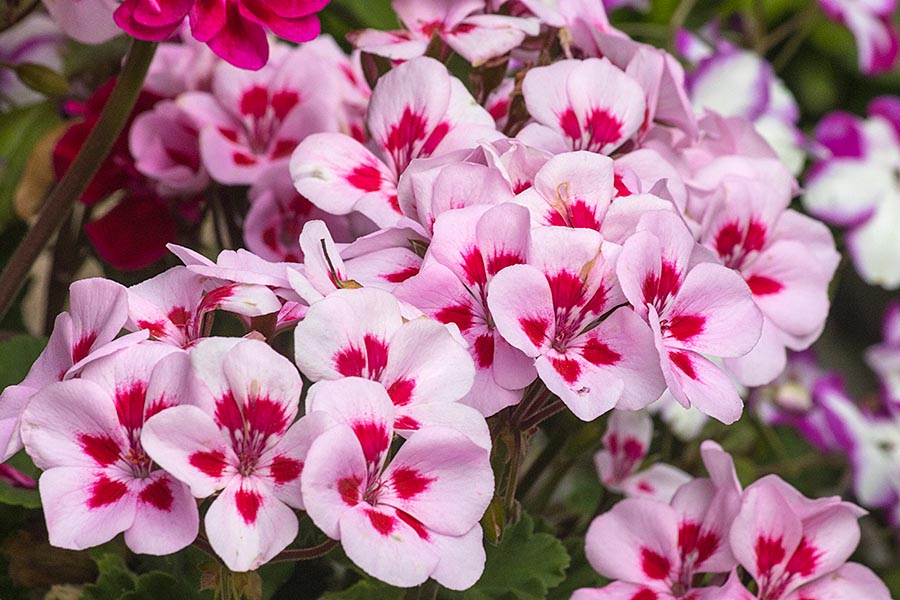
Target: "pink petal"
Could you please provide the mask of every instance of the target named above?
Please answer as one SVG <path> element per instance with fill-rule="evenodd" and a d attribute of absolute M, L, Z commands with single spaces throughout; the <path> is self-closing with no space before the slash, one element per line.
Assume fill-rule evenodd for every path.
<path fill-rule="evenodd" d="M 303 510 L 301 487 L 301 476 L 309 448 L 315 439 L 332 424 L 331 418 L 321 412 L 314 412 L 303 417 L 293 424 L 277 443 L 261 457 L 256 473 L 259 478 L 269 480 L 276 498 L 291 507 Z"/>
<path fill-rule="evenodd" d="M 213 502 L 205 516 L 205 527 L 211 546 L 230 570 L 238 572 L 256 570 L 284 549 L 296 538 L 298 531 L 298 520 L 292 509 L 274 497 L 270 489 L 255 478 L 236 476 Z"/>
<path fill-rule="evenodd" d="M 176 552 L 193 542 L 197 535 L 199 527 L 199 518 L 196 500 L 192 497 L 188 486 L 162 471 L 157 470 L 147 478 L 137 481 L 134 487 L 134 493 L 137 499 L 133 525 L 125 531 L 125 542 L 133 552 L 144 554 L 165 555 Z"/>
<path fill-rule="evenodd" d="M 483 541 L 483 532 L 480 524 L 476 524 L 470 531 L 461 536 L 447 536 L 429 531 L 430 540 L 439 557 L 439 562 L 430 576 L 444 587 L 453 590 L 464 590 L 474 585 L 483 573 L 486 559 Z"/>
<path fill-rule="evenodd" d="M 883 582 L 869 568 L 857 563 L 847 563 L 827 576 L 816 580 L 787 596 L 785 600 L 800 600 L 804 598 L 815 598 L 819 600 L 843 600 L 849 598 L 863 598 L 875 600 L 890 600 L 890 592 Z"/>

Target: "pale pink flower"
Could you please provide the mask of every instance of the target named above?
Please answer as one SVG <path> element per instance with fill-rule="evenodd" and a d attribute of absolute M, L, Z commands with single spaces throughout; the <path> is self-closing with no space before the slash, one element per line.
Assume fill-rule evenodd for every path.
<path fill-rule="evenodd" d="M 461 590 L 472 586 L 483 572 L 485 557 L 479 521 L 492 498 L 494 485 L 488 451 L 455 430 L 440 426 L 425 427 L 413 433 L 388 463 L 388 452 L 393 439 L 394 406 L 382 385 L 357 377 L 315 385 L 309 396 L 310 417 L 325 412 L 335 424 L 315 439 L 306 457 L 301 483 L 307 514 L 326 535 L 341 542 L 346 555 L 365 572 L 394 586 L 407 587 L 418 585 L 430 577 L 449 589 Z"/>

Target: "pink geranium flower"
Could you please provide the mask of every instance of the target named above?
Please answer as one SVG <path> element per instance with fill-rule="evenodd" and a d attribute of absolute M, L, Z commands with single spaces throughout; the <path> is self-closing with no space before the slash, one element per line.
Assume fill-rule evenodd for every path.
<path fill-rule="evenodd" d="M 485 558 L 479 521 L 491 499 L 494 485 L 488 451 L 453 429 L 440 426 L 425 427 L 413 433 L 388 463 L 388 452 L 393 439 L 394 408 L 389 395 L 380 384 L 358 378 L 348 378 L 312 389 L 308 400 L 311 416 L 326 413 L 334 424 L 315 440 L 308 452 L 301 482 L 307 513 L 316 525 L 332 539 L 340 540 L 347 556 L 367 573 L 395 586 L 412 587 L 431 577 L 447 588 L 462 590 L 474 584 L 483 571 Z"/>
<path fill-rule="evenodd" d="M 61 548 L 81 549 L 105 543 L 124 530 L 126 544 L 135 552 L 163 555 L 175 552 L 191 543 L 197 535 L 199 521 L 196 504 L 186 485 L 159 468 L 146 453 L 141 443 L 141 432 L 146 419 L 172 406 L 206 403 L 186 354 L 166 345 L 144 342 L 96 361 L 84 369 L 80 378 L 51 384 L 35 394 L 22 417 L 22 435 L 26 449 L 36 465 L 44 470 L 39 486 L 51 544 Z"/>
<path fill-rule="evenodd" d="M 141 442 L 151 458 L 188 486 L 195 497 L 204 498 L 220 491 L 205 515 L 205 529 L 211 546 L 232 571 L 252 570 L 267 562 L 295 539 L 299 523 L 292 508 L 304 508 L 299 485 L 307 448 L 322 422 L 314 417 L 307 417 L 295 423 L 302 383 L 295 367 L 264 343 L 256 340 L 209 338 L 191 350 L 191 364 L 212 395 L 212 400 L 200 406 L 177 406 L 151 417 L 144 426 Z"/>

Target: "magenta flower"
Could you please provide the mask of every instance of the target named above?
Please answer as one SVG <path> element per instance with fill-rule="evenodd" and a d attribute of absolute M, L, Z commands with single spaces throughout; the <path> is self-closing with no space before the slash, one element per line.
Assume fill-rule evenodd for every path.
<path fill-rule="evenodd" d="M 173 553 L 190 544 L 197 535 L 199 521 L 196 504 L 185 485 L 155 465 L 142 446 L 141 433 L 147 419 L 174 406 L 205 403 L 206 399 L 193 372 L 187 355 L 167 345 L 145 342 L 95 361 L 83 370 L 80 378 L 51 384 L 35 394 L 24 413 L 22 420 L 22 435 L 26 449 L 36 465 L 45 470 L 38 482 L 51 544 L 61 548 L 82 549 L 102 544 L 124 531 L 126 544 L 135 552 L 164 555 Z"/>
<path fill-rule="evenodd" d="M 300 476 L 308 448 L 322 421 L 310 416 L 295 423 L 302 383 L 295 367 L 264 343 L 254 340 L 211 338 L 198 343 L 190 352 L 193 367 L 212 395 L 213 400 L 200 406 L 177 406 L 149 418 L 144 427 L 141 442 L 151 458 L 188 486 L 195 497 L 204 498 L 221 491 L 205 515 L 205 529 L 211 546 L 232 571 L 254 570 L 284 549 L 297 536 L 298 520 L 292 508 L 303 508 L 300 486 Z"/>
<path fill-rule="evenodd" d="M 125 0 L 114 12 L 115 23 L 131 35 L 140 39 L 158 41 L 167 38 L 177 30 L 185 18 L 189 18 L 191 32 L 196 39 L 207 44 L 217 55 L 239 68 L 257 70 L 265 65 L 269 57 L 269 46 L 266 34 L 267 29 L 280 37 L 298 43 L 312 40 L 319 34 L 320 26 L 316 13 L 323 9 L 329 0 L 215 0 L 211 2 L 188 0 Z"/>
<path fill-rule="evenodd" d="M 891 70 L 897 63 L 900 53 L 897 25 L 893 22 L 897 7 L 896 0 L 818 0 L 818 4 L 831 19 L 847 27 L 855 37 L 857 43 L 859 68 L 865 74 L 874 75 Z"/>
<path fill-rule="evenodd" d="M 310 391 L 311 416 L 325 412 L 335 424 L 315 439 L 307 455 L 301 482 L 306 511 L 315 524 L 332 539 L 340 540 L 347 556 L 369 574 L 395 586 L 412 587 L 431 577 L 447 588 L 463 590 L 474 584 L 483 571 L 485 558 L 479 521 L 491 499 L 494 485 L 488 451 L 453 429 L 440 426 L 425 427 L 413 433 L 385 467 L 393 435 L 394 408 L 390 398 L 381 385 L 359 378 L 348 378 Z"/>

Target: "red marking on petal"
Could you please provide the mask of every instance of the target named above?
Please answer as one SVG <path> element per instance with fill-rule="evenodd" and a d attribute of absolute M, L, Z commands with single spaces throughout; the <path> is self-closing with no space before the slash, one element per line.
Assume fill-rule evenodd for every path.
<path fill-rule="evenodd" d="M 165 334 L 166 323 L 163 321 L 156 321 L 156 322 L 141 320 L 137 320 L 136 324 L 139 329 L 144 329 L 148 330 L 151 337 L 158 339 L 162 338 Z"/>
<path fill-rule="evenodd" d="M 235 503 L 238 511 L 247 525 L 253 525 L 256 521 L 259 510 L 262 504 L 262 498 L 255 490 L 247 490 L 240 488 L 235 495 Z"/>
<path fill-rule="evenodd" d="M 216 399 L 214 416 L 218 425 L 232 432 L 237 431 L 242 431 L 244 426 L 244 417 L 232 393 L 228 391 L 221 397 Z"/>
<path fill-rule="evenodd" d="M 365 334 L 364 341 L 366 352 L 369 378 L 375 380 L 379 379 L 386 365 L 388 358 L 389 349 L 386 343 L 371 334 Z"/>
<path fill-rule="evenodd" d="M 269 154 L 271 159 L 276 160 L 288 156 L 292 153 L 299 143 L 297 140 L 289 139 L 278 139 Z"/>
<path fill-rule="evenodd" d="M 807 538 L 803 537 L 787 564 L 785 570 L 790 573 L 796 573 L 806 578 L 815 572 L 821 552 L 811 545 Z"/>
<path fill-rule="evenodd" d="M 268 106 L 268 92 L 266 88 L 259 86 L 254 86 L 243 93 L 240 100 L 239 107 L 240 112 L 244 115 L 259 119 L 265 116 Z"/>
<path fill-rule="evenodd" d="M 526 180 L 526 181 L 517 180 L 513 186 L 513 193 L 518 194 L 524 191 L 533 187 L 532 182 Z"/>
<path fill-rule="evenodd" d="M 504 251 L 493 255 L 487 260 L 487 272 L 492 276 L 496 274 L 503 269 L 510 266 L 524 263 L 524 259 L 519 255 L 512 252 Z"/>
<path fill-rule="evenodd" d="M 97 337 L 96 332 L 91 332 L 86 334 L 76 342 L 72 349 L 72 356 L 73 364 L 77 363 L 87 357 Z"/>
<path fill-rule="evenodd" d="M 773 279 L 764 276 L 752 275 L 746 281 L 753 295 L 758 296 L 770 295 L 780 292 L 784 287 L 781 283 Z"/>
<path fill-rule="evenodd" d="M 442 122 L 435 127 L 425 142 L 419 156 L 426 157 L 431 155 L 449 131 L 449 123 L 445 122 Z"/>
<path fill-rule="evenodd" d="M 595 338 L 590 338 L 581 351 L 582 356 L 589 362 L 597 366 L 604 366 L 613 365 L 617 363 L 622 359 L 621 355 L 613 350 L 606 344 Z"/>
<path fill-rule="evenodd" d="M 595 109 L 588 115 L 586 128 L 589 133 L 589 140 L 585 149 L 593 151 L 600 151 L 606 144 L 618 142 L 622 136 L 622 122 L 617 118 L 604 109 Z"/>
<path fill-rule="evenodd" d="M 705 532 L 701 534 L 701 528 L 699 524 L 686 521 L 679 526 L 678 544 L 682 558 L 686 557 L 692 553 L 695 553 L 696 557 L 693 563 L 695 567 L 699 566 L 713 554 L 719 545 L 719 537 L 713 532 Z"/>
<path fill-rule="evenodd" d="M 622 197 L 629 196 L 634 193 L 625 185 L 623 176 L 618 173 L 614 175 L 614 186 L 617 196 Z"/>
<path fill-rule="evenodd" d="M 189 463 L 196 468 L 208 476 L 217 478 L 221 476 L 226 466 L 224 453 L 217 451 L 204 451 L 192 453 L 189 458 Z"/>
<path fill-rule="evenodd" d="M 274 94 L 271 98 L 271 105 L 278 120 L 283 120 L 292 109 L 298 105 L 300 101 L 300 97 L 298 93 L 292 90 L 283 90 Z"/>
<path fill-rule="evenodd" d="M 418 421 L 407 415 L 401 415 L 396 418 L 394 422 L 394 428 L 397 430 L 407 430 L 414 431 L 419 429 L 421 425 Z"/>
<path fill-rule="evenodd" d="M 624 442 L 622 449 L 627 459 L 632 462 L 635 462 L 644 455 L 645 450 L 643 444 L 637 439 L 629 437 Z"/>
<path fill-rule="evenodd" d="M 360 479 L 356 477 L 347 477 L 339 480 L 337 486 L 338 493 L 339 493 L 343 502 L 349 506 L 356 506 L 359 502 L 359 487 L 361 483 Z"/>
<path fill-rule="evenodd" d="M 153 401 L 145 407 L 145 420 L 164 410 L 173 406 L 173 405 L 165 396 L 161 396 Z"/>
<path fill-rule="evenodd" d="M 418 470 L 407 467 L 400 467 L 394 471 L 391 477 L 391 483 L 398 497 L 402 499 L 407 500 L 415 497 L 427 490 L 430 485 L 436 479 L 423 476 Z"/>
<path fill-rule="evenodd" d="M 118 460 L 121 453 L 121 449 L 117 443 L 110 437 L 105 435 L 98 436 L 94 436 L 86 434 L 79 434 L 78 441 L 85 453 L 89 456 L 101 466 L 108 466 L 114 463 Z"/>
<path fill-rule="evenodd" d="M 647 578 L 660 580 L 668 577 L 671 567 L 670 561 L 665 557 L 647 548 L 642 548 L 641 553 L 641 567 Z"/>
<path fill-rule="evenodd" d="M 244 420 L 249 426 L 251 435 L 256 434 L 267 438 L 268 436 L 281 434 L 286 430 L 289 424 L 283 405 L 279 402 L 274 401 L 265 395 L 254 398 L 250 397 L 243 408 Z"/>
<path fill-rule="evenodd" d="M 487 107 L 489 113 L 494 120 L 497 121 L 507 116 L 511 103 L 509 99 L 499 99 Z"/>
<path fill-rule="evenodd" d="M 784 560 L 786 552 L 782 544 L 782 537 L 775 539 L 759 535 L 755 543 L 755 550 L 757 566 L 757 570 L 760 575 L 764 575 L 770 572 L 773 568 Z"/>
<path fill-rule="evenodd" d="M 234 163 L 240 166 L 251 166 L 257 164 L 257 159 L 249 154 L 242 152 L 233 152 L 232 157 Z"/>
<path fill-rule="evenodd" d="M 653 591 L 647 588 L 644 588 L 637 592 L 630 600 L 658 600 L 659 596 Z"/>
<path fill-rule="evenodd" d="M 410 515 L 397 509 L 397 517 L 412 528 L 421 539 L 428 541 L 430 537 L 426 528 L 422 523 Z"/>
<path fill-rule="evenodd" d="M 689 377 L 694 380 L 698 379 L 691 357 L 687 353 L 675 351 L 676 352 L 669 352 L 669 359 L 676 367 Z"/>
<path fill-rule="evenodd" d="M 367 509 L 366 513 L 372 525 L 381 535 L 386 536 L 390 534 L 396 525 L 396 519 L 393 517 L 377 511 L 373 509 Z"/>
<path fill-rule="evenodd" d="M 559 373 L 568 384 L 572 384 L 579 379 L 578 378 L 581 372 L 581 368 L 579 364 L 576 360 L 569 358 L 551 358 L 550 361 L 555 370 Z"/>
<path fill-rule="evenodd" d="M 666 300 L 670 297 L 675 296 L 680 288 L 681 281 L 681 275 L 676 265 L 665 260 L 661 261 L 661 267 L 659 275 L 651 272 L 647 274 L 642 284 L 642 292 L 645 303 L 652 304 L 659 310 L 661 310 Z"/>
<path fill-rule="evenodd" d="M 336 370 L 342 375 L 346 377 L 351 377 L 355 376 L 359 377 L 363 377 L 363 371 L 366 365 L 366 359 L 361 349 L 351 346 L 351 347 L 340 351 L 335 355 L 334 360 Z"/>
<path fill-rule="evenodd" d="M 570 204 L 569 207 L 570 212 L 571 226 L 575 228 L 585 228 L 595 230 L 599 230 L 600 226 L 600 222 L 598 221 L 593 209 L 583 202 L 579 200 Z"/>
<path fill-rule="evenodd" d="M 410 402 L 415 385 L 415 381 L 410 379 L 403 378 L 395 381 L 390 386 L 387 391 L 391 399 L 395 406 L 405 406 Z"/>
<path fill-rule="evenodd" d="M 478 368 L 486 369 L 492 366 L 494 358 L 494 336 L 491 334 L 485 334 L 477 337 L 474 341 L 473 348 L 476 361 Z"/>
<path fill-rule="evenodd" d="M 549 323 L 543 320 L 527 318 L 520 318 L 519 323 L 525 333 L 533 345 L 540 347 L 544 341 L 549 327 Z"/>
<path fill-rule="evenodd" d="M 127 493 L 128 489 L 126 485 L 120 481 L 114 481 L 110 479 L 105 475 L 100 475 L 91 485 L 91 495 L 87 502 L 89 508 L 97 508 L 115 503 Z"/>
<path fill-rule="evenodd" d="M 637 489 L 647 493 L 651 494 L 655 492 L 655 490 L 648 482 L 644 481 L 640 481 L 637 485 Z"/>
<path fill-rule="evenodd" d="M 581 127 L 575 114 L 571 108 L 569 108 L 559 116 L 559 125 L 565 136 L 573 140 L 581 140 Z"/>
<path fill-rule="evenodd" d="M 284 456 L 278 456 L 273 461 L 270 467 L 270 472 L 272 477 L 277 485 L 284 484 L 295 480 L 300 477 L 303 467 L 303 463 L 297 460 Z"/>
<path fill-rule="evenodd" d="M 235 130 L 219 127 L 218 130 L 225 138 L 232 142 L 237 142 L 239 138 L 238 139 L 238 134 Z"/>
<path fill-rule="evenodd" d="M 382 180 L 380 171 L 374 166 L 370 164 L 365 164 L 355 167 L 353 170 L 346 178 L 349 184 L 359 189 L 368 192 L 372 192 L 381 190 Z"/>
<path fill-rule="evenodd" d="M 388 449 L 390 442 L 390 437 L 383 423 L 370 421 L 359 421 L 352 424 L 352 428 L 358 439 L 363 451 L 366 461 L 371 464 L 380 465 L 381 455 Z"/>
<path fill-rule="evenodd" d="M 440 322 L 445 324 L 452 323 L 456 324 L 460 331 L 464 332 L 472 327 L 474 319 L 471 306 L 461 304 L 442 308 L 434 314 L 434 318 Z"/>
<path fill-rule="evenodd" d="M 146 383 L 137 381 L 122 387 L 117 387 L 115 394 L 115 402 L 118 419 L 121 425 L 127 429 L 132 430 L 140 429 L 143 425 L 144 419 L 144 406 L 146 394 Z"/>
<path fill-rule="evenodd" d="M 706 318 L 701 315 L 683 315 L 672 318 L 665 327 L 665 329 L 671 337 L 681 341 L 689 340 L 703 332 L 705 324 Z"/>
<path fill-rule="evenodd" d="M 391 283 L 401 283 L 418 274 L 419 270 L 418 266 L 410 266 L 400 271 L 383 275 L 382 278 Z"/>
<path fill-rule="evenodd" d="M 171 309 L 167 316 L 172 323 L 179 327 L 183 327 L 187 325 L 191 319 L 191 313 L 184 307 L 177 306 Z"/>
<path fill-rule="evenodd" d="M 174 501 L 174 497 L 170 487 L 170 483 L 168 479 L 164 478 L 160 478 L 150 484 L 143 489 L 138 496 L 138 500 L 154 507 L 161 511 L 168 512 L 171 508 Z"/>
<path fill-rule="evenodd" d="M 720 257 L 728 257 L 732 255 L 735 249 L 742 241 L 742 234 L 737 222 L 730 222 L 723 226 L 717 233 L 714 240 L 714 245 L 716 250 Z"/>
<path fill-rule="evenodd" d="M 584 283 L 577 275 L 564 271 L 555 275 L 546 277 L 549 283 L 554 304 L 556 308 L 570 309 L 578 305 L 583 298 L 584 292 Z"/>
<path fill-rule="evenodd" d="M 487 281 L 487 276 L 483 256 L 478 248 L 472 248 L 462 257 L 463 261 L 462 266 L 464 272 L 468 283 L 484 285 Z"/>
<path fill-rule="evenodd" d="M 398 122 L 390 127 L 385 144 L 386 148 L 393 158 L 398 172 L 402 172 L 413 157 L 413 145 L 418 141 L 424 140 L 426 136 L 426 122 L 423 116 L 413 112 L 408 105 L 404 110 Z"/>
<path fill-rule="evenodd" d="M 761 250 L 765 245 L 767 234 L 767 229 L 764 224 L 754 219 L 750 223 L 743 243 L 743 247 L 746 252 Z"/>

